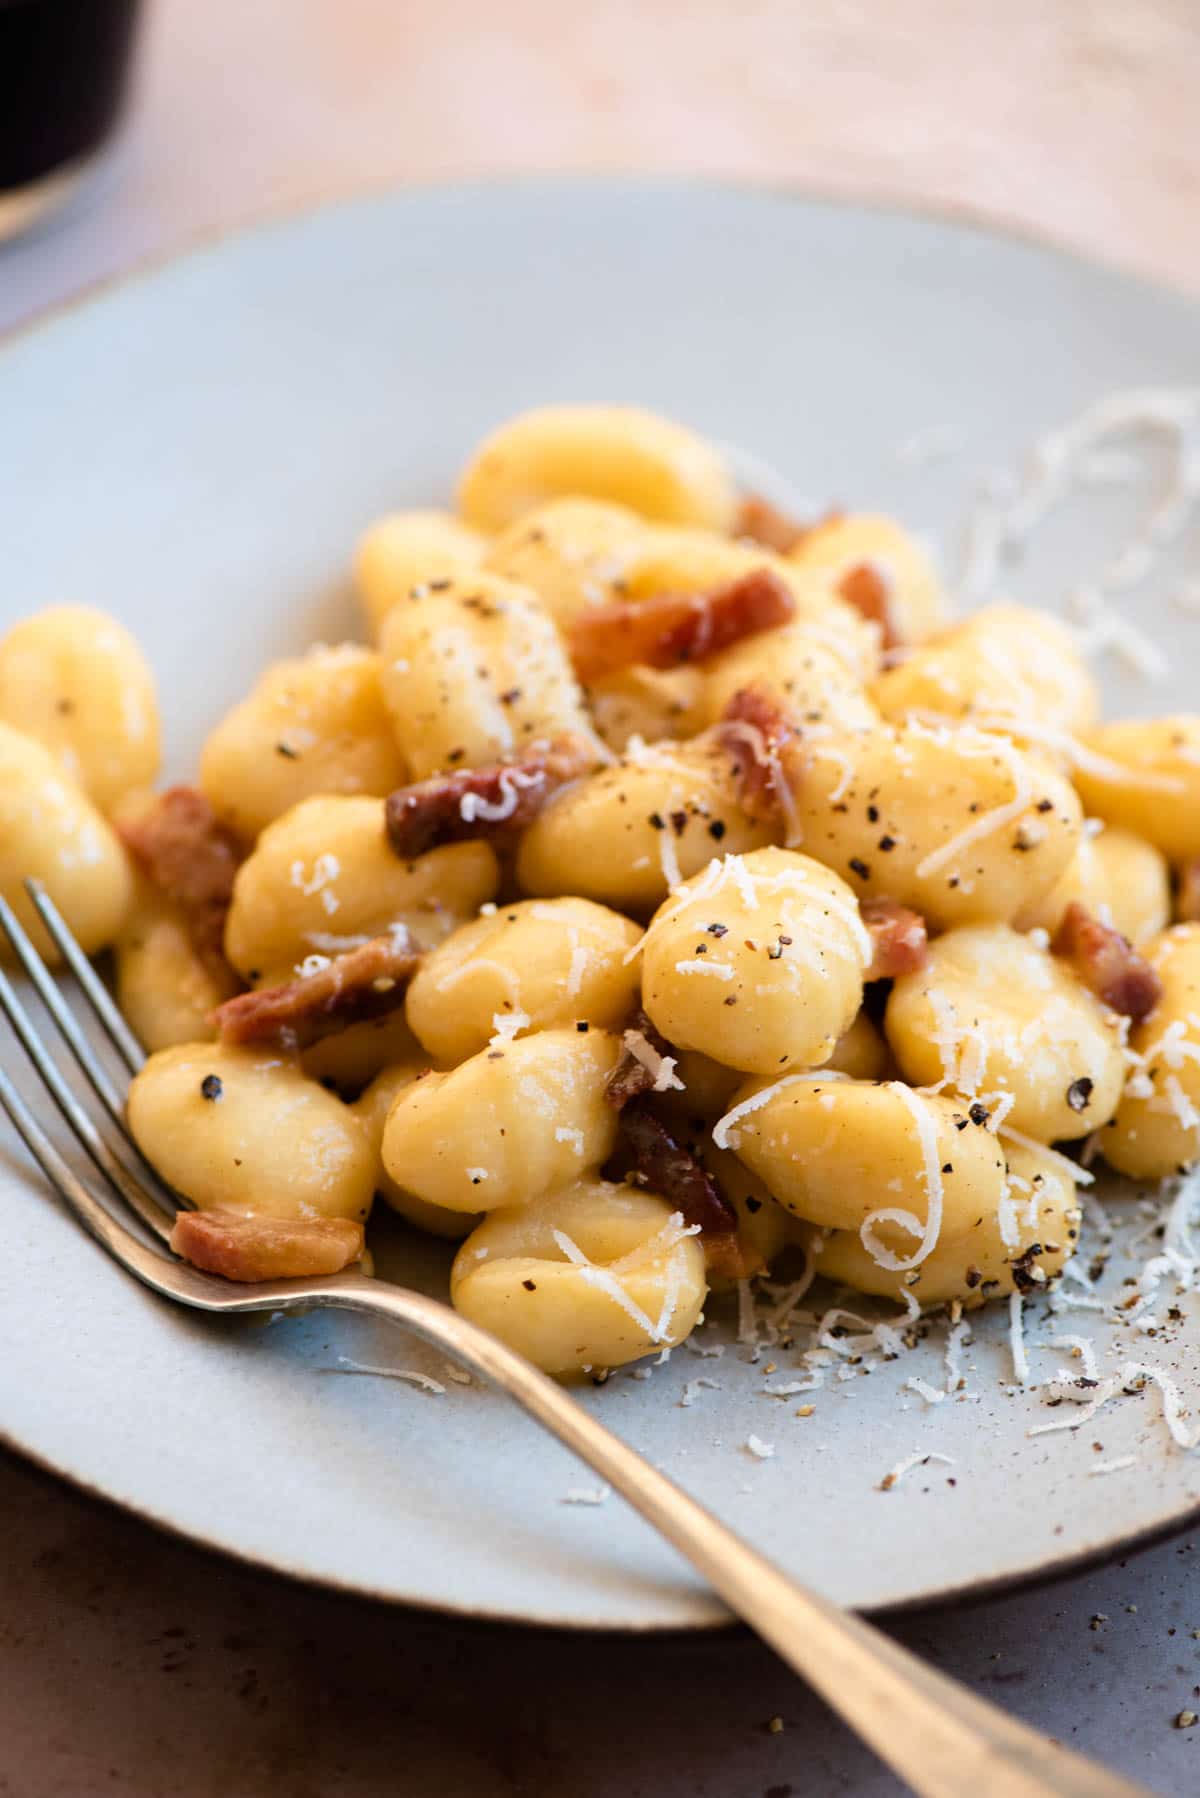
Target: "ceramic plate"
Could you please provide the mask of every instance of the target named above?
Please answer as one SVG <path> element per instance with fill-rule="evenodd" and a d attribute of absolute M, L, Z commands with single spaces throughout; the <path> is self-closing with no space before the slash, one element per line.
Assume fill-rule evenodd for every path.
<path fill-rule="evenodd" d="M 356 629 L 344 578 L 356 533 L 383 508 L 442 502 L 465 451 L 497 420 L 542 400 L 622 400 L 656 407 L 765 460 L 804 502 L 890 510 L 940 542 L 951 580 L 966 549 L 984 589 L 990 527 L 1034 443 L 1111 393 L 1139 390 L 1159 424 L 1077 457 L 1079 483 L 1000 572 L 1004 590 L 1059 607 L 1097 576 L 1176 466 L 1184 383 L 1200 369 L 1200 310 L 1187 301 L 1051 251 L 943 221 L 704 185 L 535 183 L 387 193 L 235 235 L 91 300 L 14 339 L 0 357 L 1 527 L 4 620 L 64 598 L 98 603 L 128 622 L 146 646 L 162 681 L 172 774 L 189 770 L 204 732 L 271 656 Z M 257 1328 L 182 1314 L 141 1291 L 83 1237 L 8 1145 L 0 1149 L 0 1428 L 9 1442 L 50 1468 L 194 1539 L 312 1581 L 449 1611 L 592 1628 L 702 1627 L 725 1617 L 699 1580 L 621 1504 L 564 1502 L 596 1482 L 494 1393 L 446 1381 L 438 1361 L 398 1336 L 329 1314 Z M 774 1398 L 765 1391 L 812 1377 L 796 1343 L 754 1354 L 718 1305 L 705 1338 L 719 1357 L 681 1351 L 641 1379 L 622 1373 L 582 1401 L 762 1548 L 839 1600 L 869 1608 L 930 1601 L 1044 1573 L 1183 1521 L 1200 1503 L 1200 1464 L 1170 1440 L 1157 1387 L 1114 1400 L 1083 1427 L 1030 1437 L 1031 1427 L 1079 1415 L 1014 1385 L 1007 1311 L 981 1318 L 961 1361 L 967 1389 L 938 1401 L 906 1382 L 946 1385 L 944 1322 L 914 1351 L 865 1373 L 835 1350 L 819 1391 Z M 1112 706 L 1141 712 L 1193 704 L 1200 628 L 1182 540 L 1114 602 L 1168 654 L 1166 680 L 1139 677 L 1140 638 L 1100 660 Z M 1032 1382 L 1081 1363 L 1051 1333 L 1086 1334 L 1105 1374 L 1132 1360 L 1165 1368 L 1194 1399 L 1198 1307 L 1172 1289 L 1150 1309 L 1162 1326 L 1116 1327 L 1094 1306 L 1053 1316 L 1030 1305 L 1025 1330 Z M 382 1231 L 384 1269 L 443 1291 L 445 1252 L 394 1227 Z M 1154 1245 L 1154 1217 L 1128 1192 L 1112 1205 L 1139 1268 Z M 340 1358 L 428 1373 L 445 1392 L 345 1373 Z M 888 1491 L 882 1476 L 915 1454 L 952 1457 L 918 1464 Z M 1115 1261 L 1101 1290 L 1121 1293 Z"/>

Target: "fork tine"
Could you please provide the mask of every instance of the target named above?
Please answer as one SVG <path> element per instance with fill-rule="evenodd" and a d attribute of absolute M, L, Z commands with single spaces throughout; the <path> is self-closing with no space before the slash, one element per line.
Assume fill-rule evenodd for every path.
<path fill-rule="evenodd" d="M 151 1251 L 104 1207 L 84 1185 L 40 1127 L 6 1072 L 0 1068 L 0 1102 L 36 1163 L 79 1221 L 116 1259 L 154 1284 L 149 1270 L 159 1261 L 169 1268 L 171 1262 L 156 1251 Z"/>
<path fill-rule="evenodd" d="M 7 937 L 39 996 L 71 1050 L 79 1066 L 115 1123 L 125 1133 L 123 1101 L 83 1033 L 76 1017 L 8 901 L 0 894 L 0 928 Z"/>
<path fill-rule="evenodd" d="M 71 1091 L 38 1033 L 6 973 L 0 970 L 0 1004 L 23 1047 L 66 1121 L 97 1167 L 153 1233 L 165 1242 L 170 1235 L 174 1217 L 148 1193 L 118 1159 Z"/>
<path fill-rule="evenodd" d="M 29 878 L 24 885 L 41 921 L 73 974 L 107 1035 L 132 1075 L 138 1073 L 146 1060 L 145 1052 L 131 1031 L 40 880 Z"/>

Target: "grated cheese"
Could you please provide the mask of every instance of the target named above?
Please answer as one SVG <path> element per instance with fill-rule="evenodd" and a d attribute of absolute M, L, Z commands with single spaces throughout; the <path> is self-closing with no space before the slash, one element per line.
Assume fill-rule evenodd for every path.
<path fill-rule="evenodd" d="M 714 1124 L 711 1133 L 713 1143 L 720 1149 L 736 1148 L 736 1139 L 731 1141 L 729 1131 L 736 1122 L 762 1107 L 780 1091 L 794 1084 L 841 1080 L 850 1077 L 837 1070 L 816 1070 L 785 1076 L 742 1101 L 725 1114 Z"/>
<path fill-rule="evenodd" d="M 897 1463 L 884 1477 L 879 1484 L 879 1490 L 891 1490 L 896 1486 L 916 1467 L 926 1465 L 934 1461 L 948 1465 L 956 1465 L 956 1458 L 942 1452 L 917 1450 Z"/>
<path fill-rule="evenodd" d="M 447 1388 L 433 1377 L 414 1369 L 360 1363 L 346 1356 L 338 1356 L 338 1369 L 330 1371 L 340 1371 L 350 1375 L 368 1376 L 394 1380 L 412 1385 L 435 1395 L 443 1395 Z"/>
<path fill-rule="evenodd" d="M 574 1487 L 569 1488 L 559 1501 L 564 1504 L 595 1507 L 604 1504 L 611 1495 L 611 1489 L 606 1484 L 594 1488 Z"/>
<path fill-rule="evenodd" d="M 760 1439 L 756 1434 L 751 1434 L 747 1439 L 745 1446 L 752 1456 L 758 1459 L 765 1459 L 772 1458 L 775 1453 L 775 1446 Z"/>
<path fill-rule="evenodd" d="M 652 1091 L 659 1093 L 670 1090 L 686 1090 L 685 1083 L 677 1076 L 677 1062 L 675 1057 L 663 1055 L 654 1048 L 642 1031 L 631 1028 L 623 1032 L 623 1046 L 653 1077 Z"/>
<path fill-rule="evenodd" d="M 1028 1386 L 1029 1369 L 1025 1346 L 1023 1324 L 1023 1299 L 1020 1292 L 1014 1290 L 1009 1297 L 1009 1309 L 1010 1323 L 1009 1338 L 1014 1377 L 1020 1387 Z"/>
<path fill-rule="evenodd" d="M 926 1099 L 902 1082 L 893 1081 L 885 1083 L 901 1100 L 913 1118 L 922 1155 L 922 1170 L 927 1202 L 926 1218 L 923 1224 L 912 1212 L 896 1207 L 879 1208 L 868 1214 L 860 1227 L 860 1239 L 877 1264 L 891 1271 L 909 1271 L 920 1265 L 933 1251 L 940 1235 L 944 1204 L 944 1192 L 934 1123 Z M 918 1239 L 918 1246 L 909 1257 L 898 1257 L 876 1237 L 874 1226 L 882 1222 L 895 1223 Z"/>
<path fill-rule="evenodd" d="M 697 973 L 711 975 L 725 981 L 733 980 L 736 971 L 730 966 L 720 962 L 700 958 L 698 959 L 681 960 L 676 963 L 676 971 L 680 973 Z"/>

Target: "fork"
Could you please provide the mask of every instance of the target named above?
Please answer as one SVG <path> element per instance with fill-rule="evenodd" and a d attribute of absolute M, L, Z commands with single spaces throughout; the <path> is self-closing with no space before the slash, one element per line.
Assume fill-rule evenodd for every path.
<path fill-rule="evenodd" d="M 919 1795 L 941 1798 L 1150 1798 L 1146 1790 L 1076 1755 L 930 1668 L 875 1628 L 785 1574 L 587 1412 L 558 1384 L 447 1304 L 352 1271 L 322 1278 L 275 1280 L 244 1287 L 201 1271 L 175 1257 L 167 1246 L 178 1199 L 157 1176 L 127 1131 L 122 1094 L 10 904 L 0 896 L 0 928 L 106 1115 L 105 1128 L 80 1102 L 9 977 L 0 968 L 0 1008 L 99 1179 L 85 1184 L 44 1131 L 7 1073 L 0 1069 L 0 1102 L 42 1172 L 76 1218 L 118 1263 L 161 1296 L 205 1312 L 240 1314 L 331 1307 L 398 1323 L 497 1385 L 615 1489 L 701 1572 L 718 1593 Z M 144 1064 L 144 1052 L 41 883 L 24 882 L 35 911 L 120 1060 L 132 1076 Z M 133 1212 L 134 1227 L 121 1220 L 121 1204 Z"/>

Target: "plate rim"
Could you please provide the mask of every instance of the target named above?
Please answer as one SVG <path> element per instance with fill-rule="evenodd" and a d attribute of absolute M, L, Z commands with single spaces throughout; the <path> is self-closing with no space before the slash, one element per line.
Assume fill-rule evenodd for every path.
<path fill-rule="evenodd" d="M 233 222 L 201 227 L 174 243 L 101 275 L 0 331 L 0 380 L 7 355 L 87 311 L 211 253 L 323 215 L 377 203 L 463 194 L 565 191 L 677 194 L 708 193 L 770 200 L 825 211 L 919 221 L 1010 245 L 1200 313 L 1200 288 L 1139 272 L 1112 256 L 1061 240 L 1039 224 L 944 197 L 921 199 L 883 186 L 863 193 L 797 179 L 650 170 L 588 168 L 559 171 L 514 170 L 408 181 L 394 175 L 266 205 Z M 687 1619 L 620 1621 L 571 1613 L 517 1611 L 389 1591 L 244 1550 L 212 1533 L 188 1527 L 134 1497 L 113 1490 L 21 1441 L 0 1423 L 0 1450 L 47 1478 L 60 1482 L 87 1501 L 114 1508 L 195 1549 L 256 1572 L 342 1597 L 483 1626 L 631 1637 L 711 1636 L 747 1628 L 734 1614 L 716 1612 Z M 915 1597 L 856 1607 L 861 1615 L 882 1619 L 953 1609 L 1034 1590 L 1174 1539 L 1200 1524 L 1199 1498 L 1184 1510 L 1106 1541 L 1048 1556 L 1031 1568 L 940 1586 Z"/>

